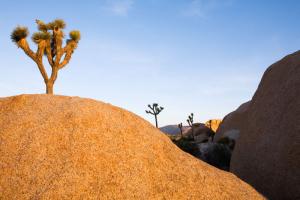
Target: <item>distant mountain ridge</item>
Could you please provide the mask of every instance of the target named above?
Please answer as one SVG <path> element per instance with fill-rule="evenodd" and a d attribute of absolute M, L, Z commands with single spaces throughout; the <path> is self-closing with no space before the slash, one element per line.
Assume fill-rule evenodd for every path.
<path fill-rule="evenodd" d="M 176 135 L 180 134 L 180 130 L 177 125 L 166 125 L 168 126 L 164 126 L 160 128 L 159 129 L 163 132 L 170 135 Z M 183 126 L 182 128 L 184 133 L 186 131 L 191 127 L 188 126 Z"/>

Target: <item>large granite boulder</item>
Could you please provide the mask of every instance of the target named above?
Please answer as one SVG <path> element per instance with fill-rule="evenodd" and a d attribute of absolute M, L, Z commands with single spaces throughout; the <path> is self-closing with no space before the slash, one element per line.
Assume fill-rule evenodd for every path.
<path fill-rule="evenodd" d="M 193 126 L 193 132 L 191 128 L 187 129 L 183 134 L 185 136 L 190 138 L 194 137 L 193 136 L 194 133 L 195 141 L 195 142 L 200 143 L 204 142 L 208 142 L 215 134 L 215 132 L 214 132 L 204 124 L 202 123 L 194 123 Z"/>
<path fill-rule="evenodd" d="M 0 199 L 7 199 L 215 199 L 263 199 L 263 197 L 250 186 L 232 174 L 217 169 L 183 152 L 172 143 L 169 138 L 144 120 L 132 113 L 105 103 L 83 98 L 46 95 L 23 95 L 19 96 L 0 99 Z"/>
<path fill-rule="evenodd" d="M 265 72 L 257 90 L 251 101 L 248 105 L 247 112 L 228 121 L 225 118 L 223 126 L 227 129 L 238 129 L 240 134 L 233 152 L 230 168 L 232 172 L 253 186 L 268 198 L 276 200 L 289 199 L 300 199 L 300 51 L 287 56 L 278 62 L 270 66 Z"/>

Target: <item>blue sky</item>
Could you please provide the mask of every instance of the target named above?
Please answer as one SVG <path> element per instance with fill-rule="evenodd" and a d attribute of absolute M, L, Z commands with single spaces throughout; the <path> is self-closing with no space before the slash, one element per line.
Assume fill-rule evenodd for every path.
<path fill-rule="evenodd" d="M 221 118 L 252 97 L 266 68 L 282 57 L 299 49 L 300 45 L 300 1 L 292 0 L 190 0 L 126 0 L 54 1 L 16 0 L 1 2 L 0 23 L 0 70 L 0 96 L 9 96 L 25 93 L 44 93 L 44 83 L 34 62 L 30 59 L 9 40 L 10 33 L 16 25 L 23 25 L 28 27 L 31 33 L 36 32 L 35 19 L 40 19 L 47 22 L 56 18 L 63 18 L 67 24 L 66 33 L 73 29 L 81 29 L 82 39 L 68 66 L 60 71 L 54 90 L 56 94 L 94 98 L 130 110 L 153 123 L 153 118 L 145 113 L 146 105 L 155 101 L 166 108 L 159 116 L 159 125 L 173 124 L 185 121 L 189 113 L 194 112 L 196 121 L 205 121 L 211 118 Z"/>

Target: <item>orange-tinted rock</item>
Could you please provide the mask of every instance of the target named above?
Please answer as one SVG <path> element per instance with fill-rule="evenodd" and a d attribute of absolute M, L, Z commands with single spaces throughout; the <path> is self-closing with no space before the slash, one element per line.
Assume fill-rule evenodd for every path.
<path fill-rule="evenodd" d="M 260 199 L 264 198 L 250 186 L 231 174 L 217 169 L 181 151 L 163 134 L 146 121 L 127 111 L 104 103 L 82 98 L 45 95 L 22 95 L 14 97 L 0 99 L 0 189 L 1 199 L 216 199 Z"/>
<path fill-rule="evenodd" d="M 210 119 L 212 120 L 208 120 L 205 124 L 206 126 L 210 128 L 215 132 L 216 132 L 220 125 L 222 121 L 223 120 L 215 119 Z"/>
<path fill-rule="evenodd" d="M 251 102 L 248 107 L 246 115 L 237 116 L 229 123 L 225 118 L 224 123 L 224 127 L 231 128 L 238 128 L 240 131 L 240 135 L 233 153 L 230 170 L 244 180 L 253 186 L 268 198 L 277 200 L 290 199 L 300 199 L 300 51 L 299 51 L 284 58 L 267 69 Z"/>

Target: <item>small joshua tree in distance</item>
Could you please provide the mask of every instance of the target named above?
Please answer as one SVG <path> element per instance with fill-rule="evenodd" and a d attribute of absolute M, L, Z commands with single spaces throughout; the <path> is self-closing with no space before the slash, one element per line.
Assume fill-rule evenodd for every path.
<path fill-rule="evenodd" d="M 194 141 L 195 139 L 194 132 L 194 128 L 193 124 L 194 120 L 193 119 L 194 115 L 192 112 L 188 117 L 187 121 L 189 126 L 191 127 L 192 134 L 193 138 Z"/>
<path fill-rule="evenodd" d="M 151 110 L 146 110 L 147 115 L 148 114 L 151 114 L 155 116 L 156 129 L 157 127 L 158 129 L 157 115 L 164 109 L 163 107 L 159 107 L 157 103 L 153 103 L 151 107 L 150 103 L 148 106 L 150 109 Z"/>
<path fill-rule="evenodd" d="M 179 130 L 180 128 L 181 138 L 183 138 L 183 134 L 182 127 L 183 129 L 182 123 L 179 123 L 178 126 Z"/>
<path fill-rule="evenodd" d="M 58 71 L 66 66 L 69 62 L 74 51 L 77 47 L 78 43 L 80 39 L 80 32 L 76 30 L 71 31 L 69 34 L 70 39 L 66 39 L 66 44 L 63 48 L 63 42 L 64 34 L 62 30 L 66 26 L 64 21 L 60 19 L 58 19 L 46 24 L 40 20 L 36 20 L 37 25 L 39 31 L 33 34 L 32 37 L 33 42 L 37 45 L 37 51 L 33 52 L 30 48 L 26 38 L 29 34 L 27 27 L 19 26 L 15 28 L 11 34 L 11 40 L 19 47 L 24 51 L 26 55 L 30 57 L 37 65 L 46 85 L 46 94 L 53 94 L 53 86 L 57 78 Z M 51 76 L 49 77 L 43 63 L 43 58 L 44 54 L 46 56 L 49 63 L 51 67 Z"/>

